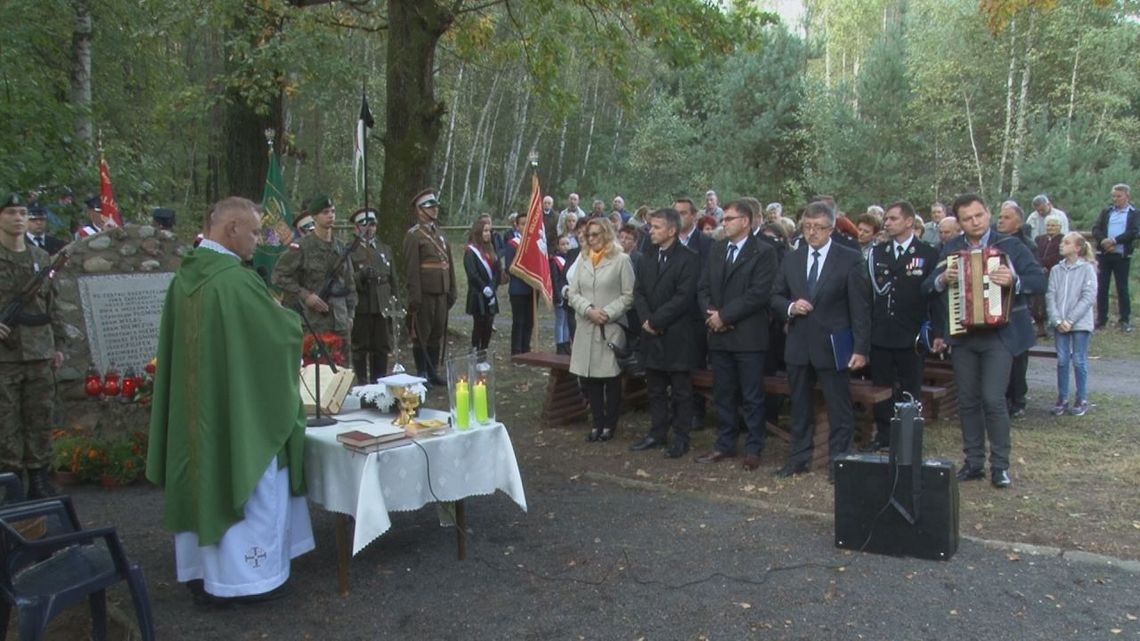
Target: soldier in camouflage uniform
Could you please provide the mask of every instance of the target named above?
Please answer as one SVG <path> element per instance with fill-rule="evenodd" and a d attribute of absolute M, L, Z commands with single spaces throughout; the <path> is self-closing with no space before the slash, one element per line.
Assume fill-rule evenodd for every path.
<path fill-rule="evenodd" d="M 306 209 L 314 219 L 315 227 L 312 233 L 291 244 L 277 261 L 272 277 L 272 284 L 285 292 L 286 297 L 301 302 L 304 315 L 316 333 L 334 332 L 342 338 L 345 362 L 351 362 L 350 337 L 352 321 L 358 301 L 351 260 L 344 260 L 334 276 L 331 284 L 323 298 L 320 292 L 333 269 L 341 260 L 348 247 L 333 237 L 332 230 L 335 219 L 335 208 L 329 196 L 319 195 L 309 199 Z"/>
<path fill-rule="evenodd" d="M 439 365 L 445 338 L 448 311 L 456 301 L 456 277 L 451 261 L 450 248 L 437 226 L 439 204 L 434 190 L 426 189 L 417 194 L 411 202 L 418 222 L 405 235 L 403 246 L 408 297 L 407 307 L 413 342 L 413 352 L 418 374 L 436 385 L 447 385 L 440 375 Z"/>
<path fill-rule="evenodd" d="M 376 237 L 377 217 L 374 209 L 359 209 L 352 217 L 360 241 L 351 255 L 358 299 L 352 334 L 353 367 L 358 381 L 363 384 L 370 383 L 387 374 L 388 356 L 393 346 L 391 319 L 384 315 L 396 286 L 396 279 L 391 249 Z"/>
<path fill-rule="evenodd" d="M 65 338 L 62 322 L 53 303 L 52 282 L 46 281 L 31 299 L 26 301 L 20 314 L 8 324 L 0 323 L 0 471 L 27 473 L 29 498 L 54 497 L 58 492 L 51 480 L 52 447 L 50 437 L 54 392 L 54 372 L 64 360 L 61 348 Z M 18 194 L 5 194 L 0 204 L 0 305 L 7 307 L 38 271 L 52 263 L 45 251 L 26 242 L 27 210 Z"/>

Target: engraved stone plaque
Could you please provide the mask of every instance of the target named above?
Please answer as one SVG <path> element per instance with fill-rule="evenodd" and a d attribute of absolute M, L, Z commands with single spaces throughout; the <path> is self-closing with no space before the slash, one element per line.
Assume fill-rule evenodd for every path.
<path fill-rule="evenodd" d="M 130 366 L 138 372 L 155 354 L 162 311 L 166 293 L 174 273 L 162 273 L 85 276 L 77 279 L 92 358 L 96 368 L 103 373 L 112 365 L 121 372 Z"/>

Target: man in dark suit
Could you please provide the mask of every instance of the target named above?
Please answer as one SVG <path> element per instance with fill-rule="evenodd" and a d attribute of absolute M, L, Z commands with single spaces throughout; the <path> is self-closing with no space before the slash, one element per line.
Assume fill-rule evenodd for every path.
<path fill-rule="evenodd" d="M 1134 241 L 1140 236 L 1140 210 L 1130 203 L 1130 187 L 1125 184 L 1116 184 L 1112 190 L 1112 204 L 1101 211 L 1091 231 L 1097 243 L 1098 273 L 1098 284 L 1096 328 L 1104 327 L 1108 320 L 1108 295 L 1110 279 L 1115 279 L 1119 314 L 1119 328 L 1125 332 L 1131 332 L 1130 315 L 1129 270 Z"/>
<path fill-rule="evenodd" d="M 701 272 L 698 276 L 698 284 L 708 268 L 709 251 L 713 243 L 712 239 L 701 232 L 696 225 L 698 211 L 693 201 L 687 197 L 679 197 L 673 203 L 673 207 L 680 215 L 681 225 L 678 235 L 678 243 L 697 253 Z M 693 405 L 691 430 L 703 430 L 706 413 L 705 396 L 695 395 L 693 399 Z M 705 368 L 708 363 L 708 351 L 706 335 L 703 331 L 698 333 L 698 368 Z M 649 248 L 645 253 L 652 253 Z"/>
<path fill-rule="evenodd" d="M 800 219 L 804 242 L 783 261 L 771 299 L 772 309 L 788 321 L 785 355 L 791 392 L 792 414 L 791 443 L 788 460 L 776 474 L 785 477 L 807 472 L 812 456 L 814 428 L 813 415 L 813 389 L 818 379 L 822 387 L 830 423 L 829 456 L 832 461 L 850 451 L 854 427 L 854 419 L 849 388 L 849 371 L 865 366 L 869 346 L 870 298 L 866 265 L 860 252 L 835 242 L 831 234 L 835 224 L 835 213 L 825 202 L 817 201 L 808 205 Z"/>
<path fill-rule="evenodd" d="M 874 246 L 867 262 L 873 292 L 870 343 L 870 372 L 874 385 L 892 386 L 895 391 L 894 397 L 874 404 L 876 434 L 868 450 L 886 449 L 890 443 L 890 423 L 894 403 L 902 401 L 904 392 L 909 393 L 916 399 L 920 399 L 924 358 L 915 352 L 915 340 L 923 323 L 931 319 L 933 297 L 922 294 L 922 283 L 937 263 L 938 251 L 915 236 L 913 230 L 916 211 L 907 200 L 889 204 L 884 213 L 883 226 L 890 240 Z"/>
<path fill-rule="evenodd" d="M 703 331 L 696 295 L 700 268 L 698 254 L 676 242 L 681 220 L 675 209 L 662 209 L 649 214 L 647 226 L 656 251 L 643 254 L 638 262 L 634 293 L 634 307 L 641 322 L 641 347 L 645 360 L 647 390 L 652 424 L 649 433 L 630 450 L 639 451 L 666 446 L 670 417 L 672 413 L 674 436 L 665 456 L 678 459 L 688 451 L 692 409 L 691 371 L 696 368 L 699 354 L 697 338 Z"/>
<path fill-rule="evenodd" d="M 46 233 L 47 223 L 47 211 L 42 205 L 36 204 L 28 207 L 28 221 L 26 233 L 26 242 L 45 250 L 52 257 L 68 243 Z"/>
<path fill-rule="evenodd" d="M 534 329 L 534 289 L 522 279 L 511 273 L 509 280 L 508 291 L 512 317 L 511 336 L 511 355 L 526 353 L 531 350 L 531 340 Z M 504 265 L 509 268 L 519 248 L 527 217 L 525 213 L 515 216 L 512 222 L 513 228 L 503 254 Z"/>
<path fill-rule="evenodd" d="M 714 396 L 718 417 L 718 436 L 713 450 L 697 458 L 697 463 L 715 463 L 735 456 L 738 431 L 738 412 L 742 413 L 747 433 L 743 469 L 750 471 L 759 467 L 765 437 L 763 372 L 768 340 L 769 309 L 768 302 L 777 269 L 776 252 L 769 246 L 756 240 L 751 234 L 751 222 L 756 213 L 744 201 L 735 201 L 725 206 L 723 219 L 725 238 L 715 243 L 710 252 L 708 267 L 703 273 L 698 295 L 699 303 L 707 318 L 709 356 L 714 378 Z"/>
<path fill-rule="evenodd" d="M 956 476 L 962 481 L 984 478 L 985 442 L 989 438 L 991 482 L 996 488 L 1010 487 L 1010 421 L 1005 396 L 1014 354 L 1022 353 L 1034 344 L 1035 332 L 1026 301 L 1027 296 L 1046 290 L 1046 277 L 1043 269 L 1020 240 L 990 228 L 991 215 L 984 200 L 976 194 L 963 194 L 954 201 L 952 209 L 964 233 L 946 242 L 941 253 L 939 263 L 923 284 L 923 292 L 945 294 L 949 284 L 958 278 L 958 269 L 947 269 L 946 258 L 951 253 L 990 246 L 1000 248 L 1007 256 L 1013 268 L 1001 266 L 989 274 L 991 284 L 1013 289 L 1014 297 L 1008 324 L 998 328 L 974 328 L 961 335 L 934 340 L 935 351 L 940 351 L 946 342 L 954 347 L 951 355 L 959 400 L 958 412 L 963 438 L 965 463 Z"/>

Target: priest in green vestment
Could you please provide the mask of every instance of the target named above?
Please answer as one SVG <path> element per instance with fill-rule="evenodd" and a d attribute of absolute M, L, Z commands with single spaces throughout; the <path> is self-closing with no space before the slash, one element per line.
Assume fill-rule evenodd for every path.
<path fill-rule="evenodd" d="M 243 263 L 251 259 L 260 237 L 260 218 L 255 204 L 243 198 L 228 198 L 213 206 L 205 239 L 185 257 L 168 290 L 161 319 L 146 478 L 165 489 L 164 525 L 175 533 L 175 552 L 179 581 L 188 583 L 197 600 L 248 598 L 280 592 L 288 578 L 290 559 L 313 548 L 311 528 L 304 498 L 303 464 L 305 416 L 299 394 L 302 333 L 299 315 L 280 306 L 257 273 Z"/>

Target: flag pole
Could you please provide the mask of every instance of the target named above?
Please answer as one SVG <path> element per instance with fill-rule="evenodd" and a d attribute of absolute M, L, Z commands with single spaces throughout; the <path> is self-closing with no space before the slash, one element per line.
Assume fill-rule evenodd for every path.
<path fill-rule="evenodd" d="M 367 149 L 367 144 L 368 130 L 371 125 L 366 122 L 362 132 L 361 142 L 363 175 L 364 205 L 365 210 L 369 208 L 368 158 Z M 362 79 L 362 105 L 367 105 L 366 94 L 366 87 L 367 77 Z"/>
<path fill-rule="evenodd" d="M 532 335 L 530 343 L 532 346 L 537 345 L 538 339 L 537 304 L 538 290 L 532 287 L 531 303 L 532 307 L 531 313 L 532 319 Z M 532 176 L 537 175 L 539 154 L 533 148 L 528 154 L 528 160 L 530 165 Z M 545 241 L 549 244 L 549 238 Z"/>

